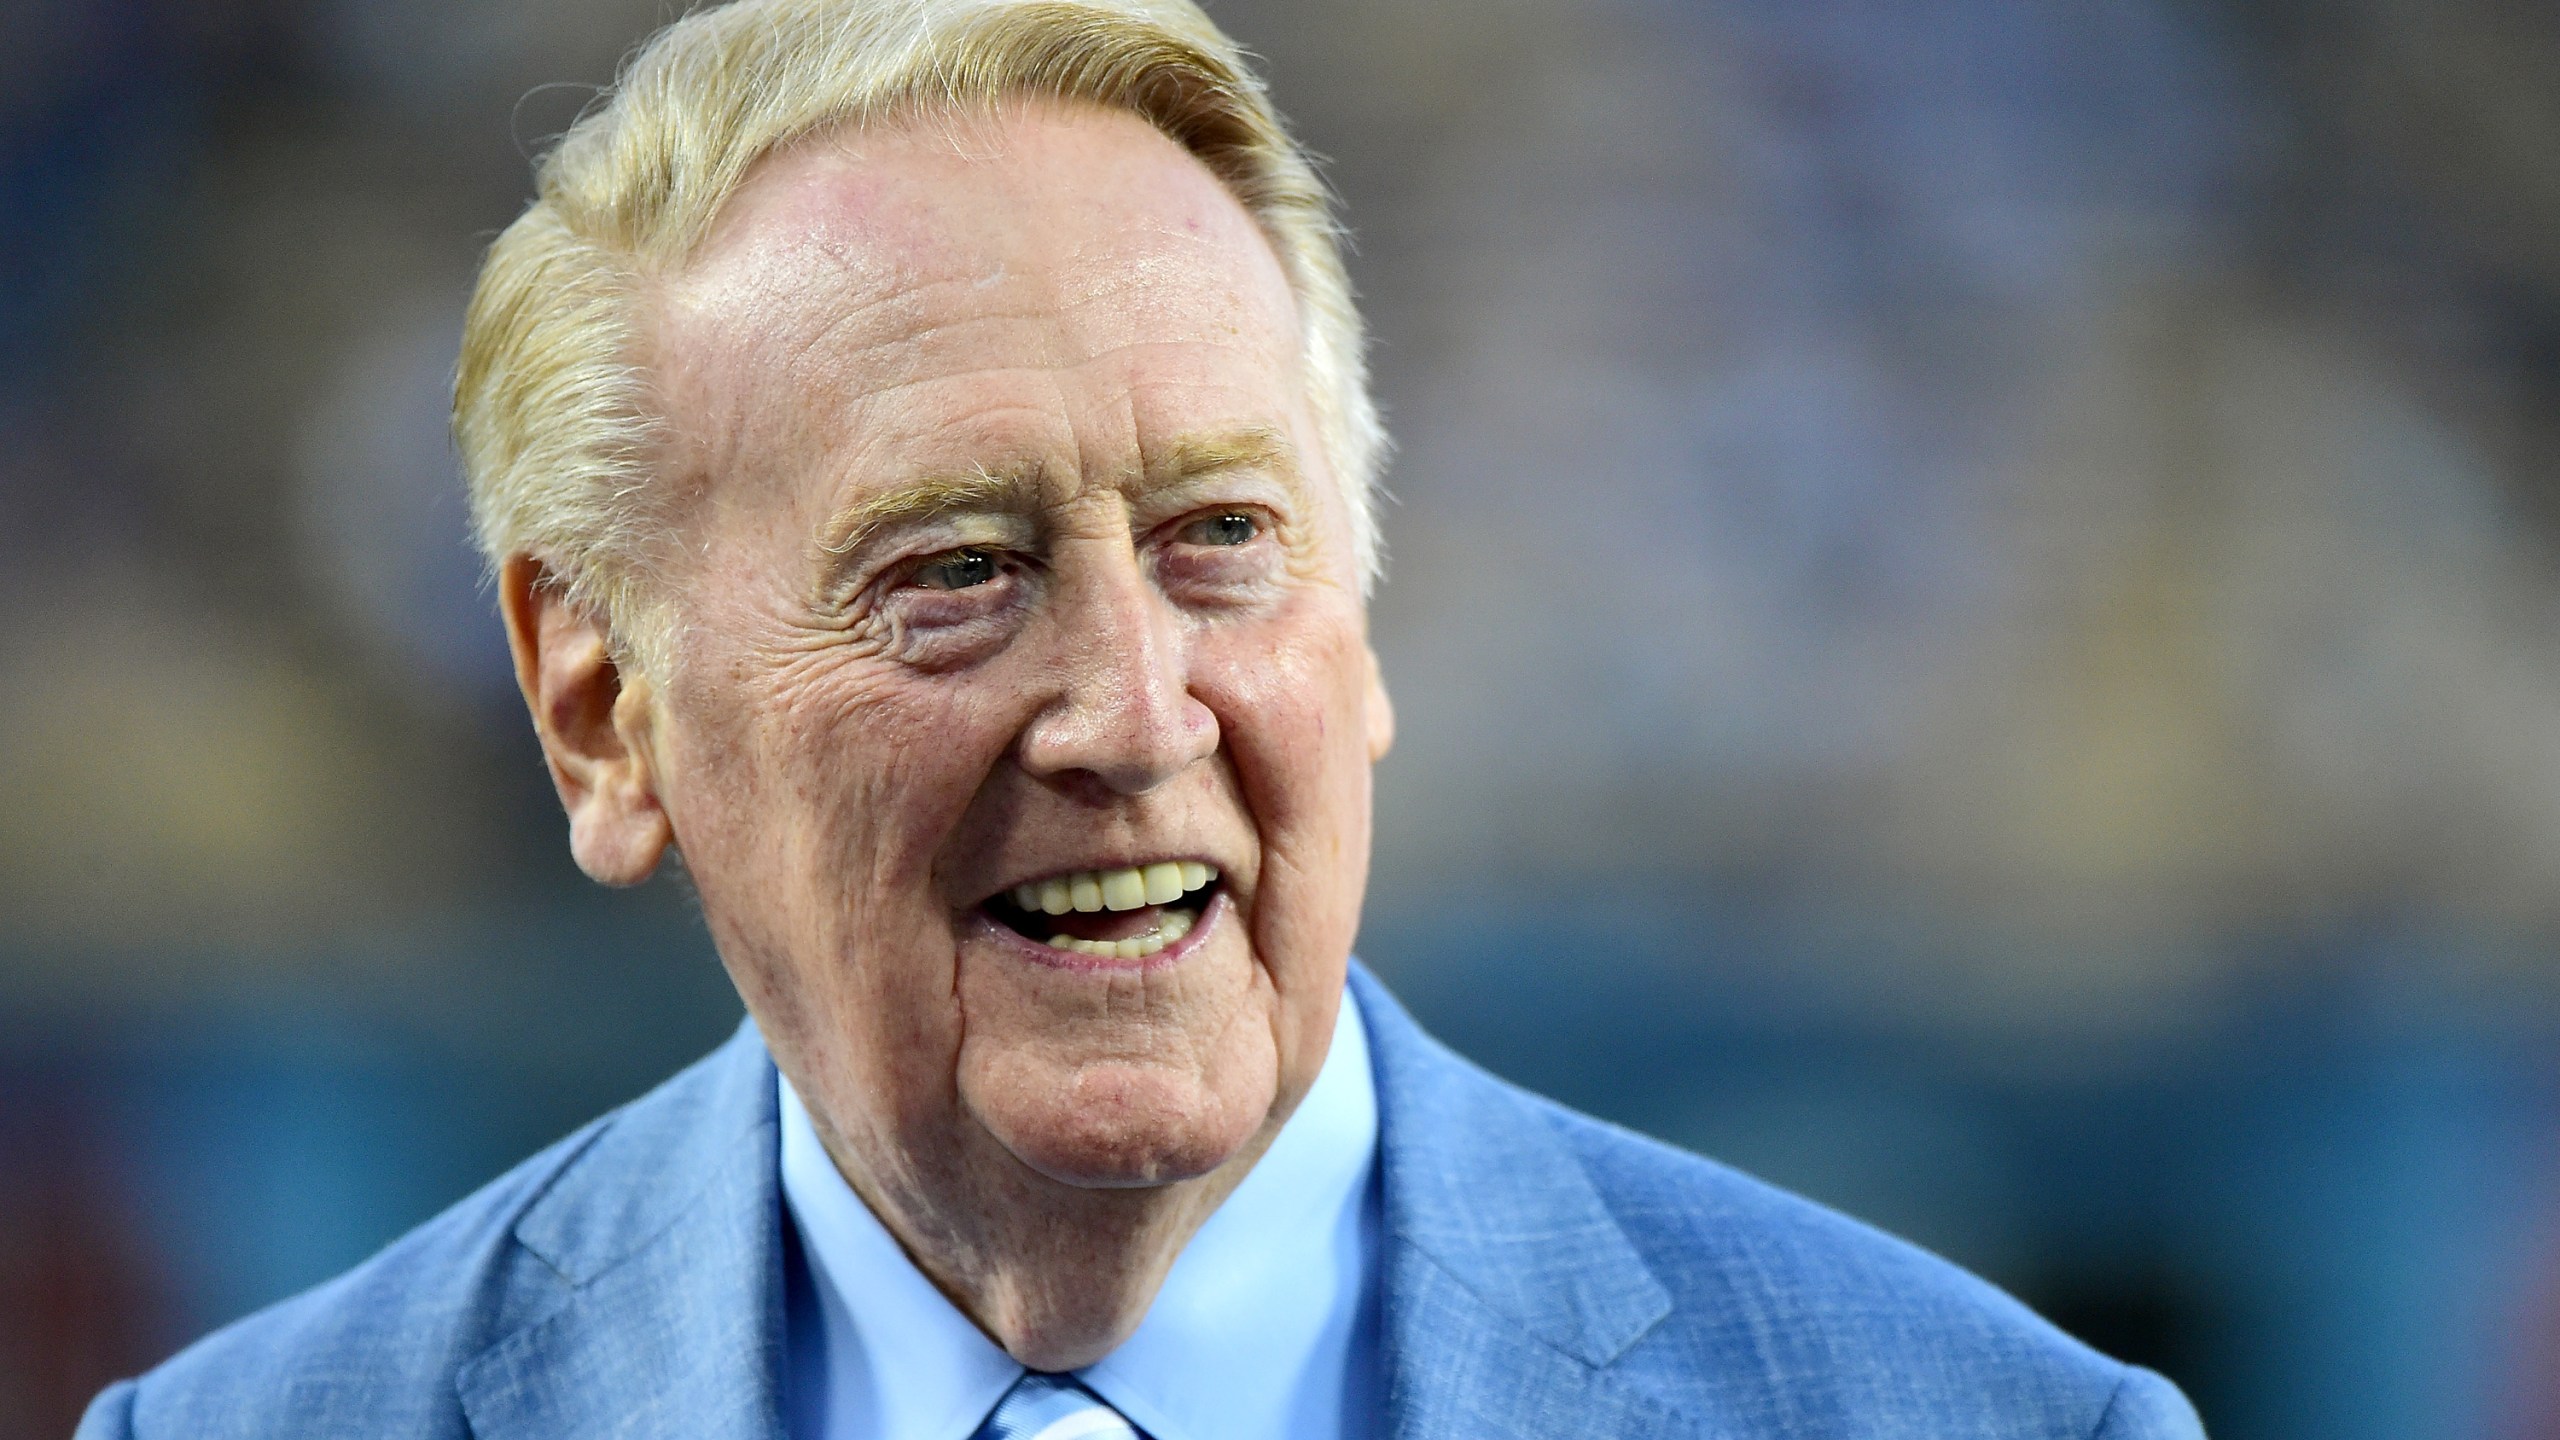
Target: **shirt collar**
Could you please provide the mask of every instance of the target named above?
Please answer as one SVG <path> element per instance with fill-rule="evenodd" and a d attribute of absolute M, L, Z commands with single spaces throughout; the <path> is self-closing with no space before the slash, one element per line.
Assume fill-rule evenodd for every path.
<path fill-rule="evenodd" d="M 1185 1247 L 1136 1332 L 1078 1377 L 1156 1440 L 1253 1440 L 1342 1435 L 1374 1407 L 1377 1100 L 1366 1039 L 1353 996 L 1345 990 L 1330 1051 L 1316 1082 L 1264 1156 Z M 965 1440 L 1023 1370 L 922 1275 L 827 1159 L 805 1109 L 786 1078 L 780 1082 L 781 1185 L 808 1264 L 811 1304 L 794 1312 L 792 1334 L 789 1390 L 798 1440 L 887 1434 L 923 1440 Z"/>
<path fill-rule="evenodd" d="M 802 1101 L 786 1077 L 779 1082 L 779 1162 L 783 1195 L 801 1241 L 809 1282 L 804 1303 L 792 1304 L 786 1339 L 790 1365 L 784 1389 L 794 1440 L 837 1440 L 858 1436 L 911 1436 L 918 1440 L 966 1440 L 1023 1369 L 976 1328 L 917 1268 L 841 1176 L 824 1150 Z"/>

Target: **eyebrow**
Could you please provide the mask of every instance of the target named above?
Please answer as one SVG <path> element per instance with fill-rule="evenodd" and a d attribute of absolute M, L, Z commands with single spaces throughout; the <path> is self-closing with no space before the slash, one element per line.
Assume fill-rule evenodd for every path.
<path fill-rule="evenodd" d="M 1002 472 L 981 467 L 965 472 L 927 475 L 838 509 L 819 530 L 818 547 L 838 558 L 855 554 L 882 531 L 955 513 L 1029 514 L 1039 508 L 1041 468 L 1036 464 Z M 1164 447 L 1145 473 L 1121 488 L 1134 498 L 1211 475 L 1239 469 L 1266 469 L 1294 492 L 1300 483 L 1285 438 L 1274 428 L 1255 426 L 1234 430 L 1183 435 Z"/>
<path fill-rule="evenodd" d="M 841 557 L 857 552 L 877 533 L 895 526 L 922 521 L 957 512 L 1027 513 L 1037 507 L 1039 472 L 1036 467 L 1005 473 L 986 470 L 922 477 L 881 494 L 858 500 L 836 511 L 819 532 L 818 543 L 822 552 Z"/>
<path fill-rule="evenodd" d="M 1294 485 L 1295 475 L 1288 445 L 1278 430 L 1256 426 L 1228 432 L 1181 436 L 1165 448 L 1163 458 L 1145 489 L 1154 489 L 1226 470 L 1257 468 L 1273 470 Z"/>

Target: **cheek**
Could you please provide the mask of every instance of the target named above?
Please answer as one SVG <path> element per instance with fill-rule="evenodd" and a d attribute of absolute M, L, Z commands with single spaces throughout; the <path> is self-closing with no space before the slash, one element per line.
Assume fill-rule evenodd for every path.
<path fill-rule="evenodd" d="M 930 676 L 845 648 L 734 665 L 687 707 L 711 723 L 688 729 L 702 740 L 687 758 L 696 768 L 689 812 L 715 823 L 743 863 L 764 873 L 844 886 L 919 885 L 936 846 L 1005 747 L 1003 719 L 978 687 Z"/>
<path fill-rule="evenodd" d="M 1262 847 L 1251 920 L 1257 950 L 1278 983 L 1336 984 L 1354 934 L 1366 878 L 1370 824 L 1370 774 L 1365 733 L 1366 650 L 1356 615 L 1291 613 L 1202 647 L 1194 664 L 1195 691 L 1218 715 Z"/>
<path fill-rule="evenodd" d="M 805 1036 L 801 1049 L 836 1050 L 846 1037 L 871 1036 L 849 1056 L 811 1056 L 805 1073 L 895 1066 L 913 1038 L 931 1051 L 933 1036 L 950 1041 L 951 929 L 932 871 L 937 852 L 1003 749 L 1000 720 L 971 688 L 842 651 L 822 651 L 762 664 L 755 655 L 705 655 L 680 703 L 689 718 L 669 759 L 678 772 L 669 811 L 720 950 L 761 1021 Z"/>

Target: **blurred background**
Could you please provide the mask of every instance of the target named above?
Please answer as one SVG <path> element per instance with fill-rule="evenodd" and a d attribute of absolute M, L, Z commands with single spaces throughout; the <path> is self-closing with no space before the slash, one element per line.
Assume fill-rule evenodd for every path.
<path fill-rule="evenodd" d="M 1399 704 L 1363 952 L 1436 1030 L 1501 1073 L 1875 1219 L 1988 1273 L 2093 1341 L 2179 1378 L 2222 1440 L 2560 1436 L 2560 164 L 2560 10 L 2469 0 L 1217 0 L 1346 196 L 1399 460 L 1376 633 Z M 576 875 L 469 551 L 442 415 L 476 254 L 526 199 L 529 163 L 672 0 L 16 0 L 0 12 L 0 1437 L 63 1435 L 95 1387 L 351 1262 L 544 1142 L 717 1043 L 739 1010 L 680 891 L 597 892 Z"/>

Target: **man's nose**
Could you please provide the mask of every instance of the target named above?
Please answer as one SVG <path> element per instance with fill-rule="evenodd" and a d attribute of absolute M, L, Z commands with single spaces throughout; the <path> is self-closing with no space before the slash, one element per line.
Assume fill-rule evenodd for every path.
<path fill-rule="evenodd" d="M 1118 794 L 1135 795 L 1153 789 L 1216 752 L 1220 739 L 1216 716 L 1187 689 L 1187 651 L 1181 618 L 1144 574 L 1134 555 L 1119 555 L 1075 577 L 1059 592 L 1054 624 L 1057 689 L 1025 729 L 1020 745 L 1020 761 L 1029 773 L 1054 783 L 1098 785 Z"/>

